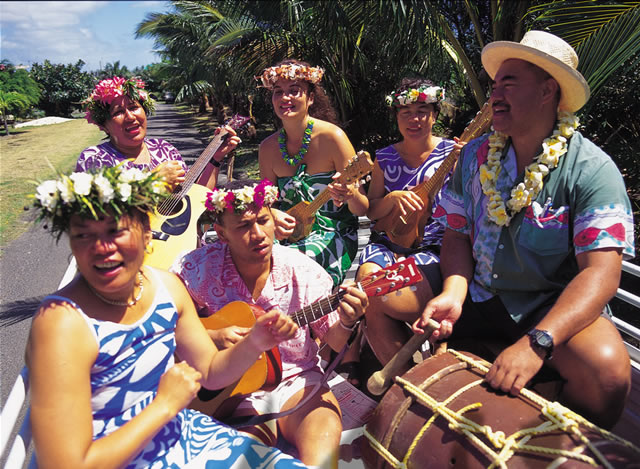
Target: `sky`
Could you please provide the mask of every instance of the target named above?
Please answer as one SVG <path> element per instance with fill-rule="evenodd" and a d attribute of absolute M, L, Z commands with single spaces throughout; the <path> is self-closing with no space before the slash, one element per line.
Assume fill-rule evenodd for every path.
<path fill-rule="evenodd" d="M 117 61 L 131 69 L 160 61 L 160 57 L 153 52 L 155 42 L 149 38 L 135 39 L 135 29 L 148 13 L 165 13 L 170 11 L 171 2 L 161 1 L 0 1 L 0 59 L 8 59 L 14 66 L 22 65 L 29 66 L 36 62 L 42 64 L 46 58 L 53 64 L 74 64 L 80 59 L 86 62 L 83 71 L 100 70 L 105 64 Z"/>

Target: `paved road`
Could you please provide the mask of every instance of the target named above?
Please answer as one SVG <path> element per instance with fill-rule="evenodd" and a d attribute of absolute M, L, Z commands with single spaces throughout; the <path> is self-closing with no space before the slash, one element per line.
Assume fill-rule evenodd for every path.
<path fill-rule="evenodd" d="M 32 226 L 30 230 L 1 251 L 0 266 L 0 395 L 3 406 L 14 383 L 24 364 L 23 355 L 30 323 L 29 319 L 44 296 L 55 291 L 62 280 L 70 260 L 70 249 L 64 236 L 57 245 L 43 228 Z M 148 136 L 166 139 L 176 146 L 188 163 L 192 163 L 206 146 L 208 140 L 200 138 L 188 117 L 178 115 L 172 105 L 158 103 L 156 114 L 148 120 Z"/>

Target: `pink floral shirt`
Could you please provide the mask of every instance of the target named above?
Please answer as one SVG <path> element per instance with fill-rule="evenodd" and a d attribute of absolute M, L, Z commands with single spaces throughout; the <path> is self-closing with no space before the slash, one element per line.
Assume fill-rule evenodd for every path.
<path fill-rule="evenodd" d="M 256 305 L 267 311 L 277 307 L 283 312 L 290 315 L 331 293 L 333 283 L 331 278 L 321 266 L 300 252 L 280 245 L 274 245 L 272 255 L 272 269 L 259 298 L 254 302 L 250 292 L 236 269 L 227 244 L 217 242 L 197 249 L 185 255 L 172 270 L 180 276 L 197 305 L 202 308 L 206 306 L 210 312 L 215 312 L 230 302 L 240 300 L 252 305 Z M 300 329 L 294 338 L 279 345 L 283 369 L 283 380 L 319 365 L 318 346 L 310 334 L 309 327 L 305 326 Z M 332 325 L 340 318 L 335 310 L 310 324 L 316 337 L 321 339 Z"/>

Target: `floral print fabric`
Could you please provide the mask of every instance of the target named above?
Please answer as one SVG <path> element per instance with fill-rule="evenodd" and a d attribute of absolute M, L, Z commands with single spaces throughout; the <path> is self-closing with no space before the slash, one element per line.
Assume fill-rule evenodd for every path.
<path fill-rule="evenodd" d="M 622 177 L 610 157 L 578 132 L 570 140 L 568 153 L 560 159 L 558 167 L 552 170 L 545 180 L 544 187 L 530 206 L 515 215 L 508 226 L 500 227 L 486 217 L 487 197 L 483 194 L 479 174 L 479 166 L 486 160 L 488 149 L 488 134 L 472 141 L 464 149 L 451 181 L 434 216 L 449 228 L 469 235 L 475 264 L 474 276 L 470 286 L 471 297 L 475 302 L 485 301 L 496 295 L 500 297 L 514 319 L 519 321 L 542 305 L 554 301 L 568 283 L 578 272 L 575 255 L 595 249 L 620 248 L 625 260 L 634 256 L 633 223 L 631 208 Z M 508 151 L 503 151 L 502 170 L 498 176 L 497 189 L 506 198 L 511 189 L 524 175 L 517 174 L 516 157 L 513 147 L 509 147 Z"/>

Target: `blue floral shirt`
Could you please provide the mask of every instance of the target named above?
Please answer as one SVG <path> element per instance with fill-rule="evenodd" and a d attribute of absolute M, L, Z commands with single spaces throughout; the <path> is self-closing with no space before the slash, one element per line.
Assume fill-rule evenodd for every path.
<path fill-rule="evenodd" d="M 570 140 L 568 152 L 560 158 L 559 164 L 545 179 L 543 188 L 534 202 L 513 217 L 509 226 L 501 227 L 490 221 L 486 214 L 487 198 L 482 191 L 478 168 L 486 161 L 488 152 L 488 134 L 472 141 L 464 148 L 455 172 L 433 216 L 447 227 L 470 236 L 475 264 L 474 276 L 470 285 L 470 297 L 477 302 L 487 300 L 498 294 L 514 321 L 519 321 L 539 308 L 553 303 L 578 272 L 576 255 L 587 251 L 612 247 L 621 249 L 625 260 L 635 255 L 632 211 L 621 174 L 609 156 L 578 132 Z M 498 176 L 497 187 L 505 201 L 510 197 L 511 188 L 523 179 L 523 173 L 517 174 L 516 154 L 511 146 L 503 155 L 502 170 Z"/>

